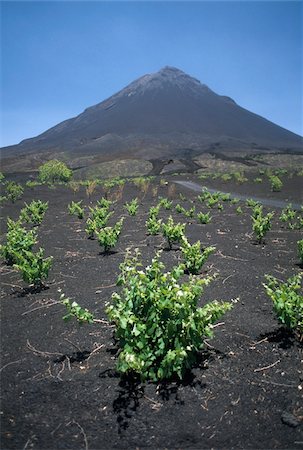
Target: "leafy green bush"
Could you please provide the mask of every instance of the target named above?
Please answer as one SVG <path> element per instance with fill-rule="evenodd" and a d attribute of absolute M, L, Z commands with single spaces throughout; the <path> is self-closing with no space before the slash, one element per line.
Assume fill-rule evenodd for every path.
<path fill-rule="evenodd" d="M 109 212 L 108 209 L 110 207 L 100 207 L 96 206 L 95 208 L 90 207 L 90 216 L 87 220 L 86 224 L 86 228 L 85 230 L 88 235 L 89 238 L 93 238 L 95 233 L 97 233 L 106 226 L 109 219 L 113 214 L 113 212 Z"/>
<path fill-rule="evenodd" d="M 295 222 L 296 218 L 296 211 L 293 209 L 291 204 L 288 204 L 282 211 L 281 216 L 280 214 L 280 219 L 283 223 L 287 223 L 289 229 L 294 229 L 296 226 Z"/>
<path fill-rule="evenodd" d="M 263 239 L 266 234 L 271 228 L 271 219 L 272 219 L 274 215 L 273 213 L 269 213 L 263 217 L 261 213 L 255 217 L 252 216 L 252 222 L 253 230 L 256 236 L 258 243 L 261 243 Z"/>
<path fill-rule="evenodd" d="M 195 213 L 195 206 L 193 206 L 188 210 L 183 207 L 179 204 L 177 204 L 175 208 L 175 209 L 178 213 L 182 213 L 188 218 L 193 218 Z"/>
<path fill-rule="evenodd" d="M 267 275 L 265 276 L 267 283 L 263 283 L 267 294 L 272 300 L 274 305 L 274 309 L 279 319 L 287 328 L 295 331 L 301 339 L 303 336 L 303 296 L 299 293 L 302 292 L 302 274 L 296 274 L 288 279 L 285 283 L 281 283 L 274 277 Z"/>
<path fill-rule="evenodd" d="M 161 229 L 162 224 L 162 220 L 157 218 L 156 216 L 153 216 L 148 218 L 145 224 L 149 234 L 151 235 L 155 235 L 159 233 Z"/>
<path fill-rule="evenodd" d="M 41 247 L 38 252 L 34 253 L 30 251 L 24 251 L 18 256 L 18 260 L 14 267 L 20 271 L 22 275 L 23 280 L 29 284 L 33 284 L 34 286 L 38 287 L 42 285 L 42 280 L 47 279 L 52 263 L 53 257 L 43 258 L 44 254 L 44 251 Z"/>
<path fill-rule="evenodd" d="M 172 216 L 170 216 L 167 222 L 162 224 L 162 233 L 163 235 L 167 240 L 169 247 L 169 249 L 172 249 L 172 244 L 176 242 L 181 242 L 182 238 L 183 238 L 186 225 L 187 224 L 175 223 L 174 222 Z"/>
<path fill-rule="evenodd" d="M 136 198 L 132 200 L 131 201 L 131 202 L 125 204 L 124 206 L 127 211 L 128 211 L 129 215 L 134 216 L 136 215 L 139 207 L 138 203 L 138 199 Z"/>
<path fill-rule="evenodd" d="M 166 198 L 161 198 L 158 204 L 160 206 L 167 210 L 170 210 L 172 207 L 172 201 L 170 201 Z"/>
<path fill-rule="evenodd" d="M 6 244 L 0 246 L 0 250 L 1 256 L 5 259 L 7 264 L 11 265 L 18 262 L 19 258 L 23 255 L 24 252 L 31 250 L 34 245 L 37 241 L 37 236 L 34 230 L 29 231 L 22 227 L 20 220 L 14 221 L 8 218 L 7 222 L 7 226 L 8 230 L 6 236 Z"/>
<path fill-rule="evenodd" d="M 15 201 L 21 198 L 23 194 L 24 190 L 22 186 L 22 185 L 19 184 L 12 181 L 7 183 L 5 191 L 6 197 L 13 203 L 15 203 Z"/>
<path fill-rule="evenodd" d="M 74 215 L 75 215 L 80 219 L 82 219 L 84 216 L 84 208 L 80 205 L 82 205 L 82 200 L 77 202 L 72 201 L 68 206 L 68 208 L 69 214 Z"/>
<path fill-rule="evenodd" d="M 50 183 L 50 184 L 58 182 L 69 182 L 72 177 L 72 171 L 66 165 L 66 164 L 58 160 L 54 159 L 47 162 L 39 167 L 39 180 L 43 183 Z"/>
<path fill-rule="evenodd" d="M 5 178 L 4 174 L 0 171 L 0 184 L 2 184 Z"/>
<path fill-rule="evenodd" d="M 99 245 L 104 247 L 104 253 L 108 253 L 111 248 L 115 247 L 118 241 L 121 232 L 124 219 L 123 217 L 112 227 L 106 227 L 97 232 L 97 237 L 99 244 Z"/>
<path fill-rule="evenodd" d="M 242 184 L 247 181 L 249 180 L 245 177 L 243 172 L 237 171 L 235 172 L 233 172 L 232 175 L 236 182 Z"/>
<path fill-rule="evenodd" d="M 213 217 L 211 217 L 209 212 L 205 213 L 200 212 L 200 213 L 197 214 L 198 221 L 202 224 L 206 224 L 210 222 L 212 218 Z"/>
<path fill-rule="evenodd" d="M 113 202 L 112 201 L 107 199 L 103 197 L 101 199 L 97 201 L 97 205 L 99 208 L 109 210 L 109 209 Z"/>
<path fill-rule="evenodd" d="M 188 271 L 193 274 L 198 274 L 203 265 L 211 254 L 215 251 L 216 247 L 207 247 L 201 250 L 201 242 L 199 241 L 191 245 L 185 236 L 182 241 L 181 250 L 185 261 L 185 265 Z"/>
<path fill-rule="evenodd" d="M 298 251 L 298 255 L 300 259 L 302 265 L 303 263 L 303 239 L 298 241 L 297 240 Z"/>
<path fill-rule="evenodd" d="M 164 272 L 165 266 L 159 260 L 159 251 L 146 270 L 137 270 L 142 265 L 139 261 L 139 252 L 137 251 L 134 257 L 127 255 L 124 263 L 120 266 L 121 272 L 117 283 L 124 288 L 120 294 L 114 293 L 112 297 L 112 304 L 106 308 L 109 319 L 115 323 L 116 329 L 116 336 L 121 347 L 116 368 L 122 373 L 136 372 L 144 380 L 151 380 L 155 381 L 169 378 L 175 375 L 182 379 L 186 370 L 191 368 L 195 361 L 198 352 L 203 346 L 203 339 L 210 338 L 213 334 L 212 324 L 218 320 L 224 313 L 232 308 L 232 303 L 214 301 L 198 308 L 198 302 L 205 286 L 211 282 L 212 277 L 200 278 L 190 277 L 189 281 L 181 284 L 178 279 L 184 274 L 183 265 L 174 267 L 171 272 Z"/>
<path fill-rule="evenodd" d="M 240 206 L 236 208 L 236 213 L 240 215 L 241 213 L 242 215 L 243 211 L 241 207 L 242 206 Z"/>
<path fill-rule="evenodd" d="M 261 204 L 259 202 L 252 199 L 247 199 L 246 202 L 246 206 L 249 207 L 253 208 Z"/>
<path fill-rule="evenodd" d="M 36 200 L 38 201 L 33 200 L 29 205 L 25 202 L 25 207 L 21 210 L 20 215 L 20 219 L 25 221 L 29 223 L 33 223 L 35 225 L 40 225 L 48 208 L 48 202 L 43 202 L 40 200 Z"/>
<path fill-rule="evenodd" d="M 256 177 L 253 181 L 256 183 L 262 183 L 262 181 L 263 181 L 261 177 Z"/>
<path fill-rule="evenodd" d="M 281 191 L 283 184 L 281 180 L 278 176 L 274 175 L 270 176 L 269 175 L 269 179 L 271 184 L 271 189 L 273 192 L 277 192 Z"/>

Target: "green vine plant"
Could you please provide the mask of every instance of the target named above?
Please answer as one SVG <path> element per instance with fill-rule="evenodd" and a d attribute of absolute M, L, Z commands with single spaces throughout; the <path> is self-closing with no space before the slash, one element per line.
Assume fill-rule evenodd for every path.
<path fill-rule="evenodd" d="M 194 206 L 187 210 L 187 209 L 183 207 L 179 204 L 178 203 L 175 207 L 175 209 L 178 213 L 182 213 L 183 214 L 188 218 L 193 218 L 195 214 L 195 206 Z"/>
<path fill-rule="evenodd" d="M 272 225 L 271 222 L 272 217 L 273 219 L 274 213 L 271 212 L 263 216 L 262 213 L 258 214 L 256 217 L 252 216 L 252 227 L 258 243 L 261 244 L 264 238 L 267 233 L 271 228 Z"/>
<path fill-rule="evenodd" d="M 84 209 L 82 206 L 82 200 L 77 202 L 72 201 L 68 206 L 68 208 L 69 214 L 77 216 L 79 219 L 83 219 L 84 215 Z"/>
<path fill-rule="evenodd" d="M 191 245 L 185 236 L 182 240 L 181 251 L 184 259 L 184 263 L 188 271 L 192 274 L 198 274 L 202 267 L 209 257 L 216 249 L 215 247 L 211 246 L 201 249 L 201 242 L 199 241 Z"/>
<path fill-rule="evenodd" d="M 25 202 L 25 207 L 21 209 L 20 215 L 20 219 L 28 223 L 31 223 L 36 226 L 40 225 L 48 208 L 48 202 L 43 202 L 40 200 L 36 200 L 38 201 L 33 200 L 29 205 Z"/>
<path fill-rule="evenodd" d="M 303 239 L 302 239 L 298 241 L 297 242 L 298 254 L 300 261 L 301 265 L 303 265 Z"/>
<path fill-rule="evenodd" d="M 53 257 L 43 258 L 44 254 L 44 249 L 40 248 L 38 252 L 34 253 L 30 251 L 23 251 L 18 257 L 18 262 L 13 267 L 21 272 L 23 280 L 30 285 L 32 285 L 36 288 L 40 288 L 43 287 L 43 280 L 46 280 L 48 277 L 49 271 L 52 265 Z"/>
<path fill-rule="evenodd" d="M 160 209 L 160 205 L 156 205 L 158 206 L 150 207 L 149 212 L 149 216 L 146 222 L 145 223 L 146 229 L 147 227 L 148 234 L 152 235 L 156 235 L 160 232 L 162 224 L 162 220 L 158 218 L 159 213 Z"/>
<path fill-rule="evenodd" d="M 280 322 L 288 329 L 294 331 L 295 335 L 301 340 L 303 339 L 303 296 L 299 293 L 302 292 L 302 272 L 291 277 L 284 283 L 269 275 L 265 275 L 267 283 L 263 283 L 267 294 L 272 300 L 274 309 Z"/>
<path fill-rule="evenodd" d="M 34 245 L 37 241 L 37 233 L 33 230 L 28 231 L 21 225 L 21 220 L 14 221 L 8 217 L 7 224 L 6 244 L 0 246 L 0 254 L 5 260 L 8 265 L 12 265 L 17 262 L 24 252 L 31 251 Z"/>
<path fill-rule="evenodd" d="M 136 198 L 130 201 L 130 202 L 125 204 L 124 206 L 127 211 L 128 212 L 130 216 L 135 216 L 137 213 L 139 207 L 138 203 L 138 199 Z"/>
<path fill-rule="evenodd" d="M 113 214 L 113 212 L 109 212 L 109 206 L 105 206 L 101 207 L 97 206 L 93 208 L 91 206 L 90 209 L 90 216 L 87 220 L 86 222 L 86 226 L 85 230 L 87 234 L 89 239 L 93 239 L 95 235 L 99 233 L 107 224 L 109 219 Z"/>
<path fill-rule="evenodd" d="M 184 222 L 183 224 L 179 223 L 175 223 L 171 215 L 169 217 L 166 223 L 162 223 L 162 231 L 163 237 L 167 239 L 168 246 L 171 251 L 174 242 L 175 243 L 181 242 L 184 235 L 186 225 Z"/>
<path fill-rule="evenodd" d="M 87 309 L 86 308 L 82 308 L 77 302 L 73 301 L 71 301 L 68 297 L 67 299 L 63 293 L 60 296 L 60 300 L 62 304 L 66 307 L 67 313 L 64 317 L 63 315 L 63 320 L 66 322 L 73 318 L 76 318 L 77 322 L 81 325 L 85 323 L 89 324 L 94 323 L 95 319 L 93 314 Z"/>
<path fill-rule="evenodd" d="M 7 183 L 5 191 L 6 197 L 9 200 L 13 203 L 14 203 L 23 196 L 24 189 L 21 184 L 16 183 L 12 181 Z"/>
<path fill-rule="evenodd" d="M 205 287 L 212 281 L 212 277 L 199 278 L 191 276 L 187 282 L 180 283 L 180 279 L 184 273 L 184 265 L 175 266 L 170 272 L 164 272 L 165 266 L 160 260 L 160 251 L 156 255 L 150 265 L 143 270 L 138 270 L 142 265 L 139 252 L 137 249 L 134 255 L 127 254 L 125 260 L 120 266 L 121 271 L 118 281 L 118 285 L 122 286 L 122 292 L 112 294 L 112 301 L 107 307 L 107 315 L 116 327 L 115 334 L 120 346 L 120 351 L 117 363 L 117 369 L 121 374 L 136 373 L 143 380 L 158 381 L 176 376 L 182 379 L 187 369 L 191 368 L 195 362 L 198 353 L 203 347 L 204 340 L 213 336 L 213 325 L 221 316 L 232 308 L 232 302 L 223 302 L 215 301 L 206 304 L 202 307 L 198 307 L 198 303 Z"/>
<path fill-rule="evenodd" d="M 172 207 L 172 201 L 170 201 L 166 198 L 160 198 L 158 205 L 161 207 L 162 207 L 167 210 L 170 210 Z"/>
<path fill-rule="evenodd" d="M 212 217 L 210 216 L 210 212 L 205 213 L 201 212 L 200 212 L 197 214 L 197 218 L 200 224 L 207 224 L 211 221 Z"/>
<path fill-rule="evenodd" d="M 119 239 L 120 234 L 121 234 L 124 218 L 123 217 L 112 227 L 106 227 L 97 232 L 97 238 L 100 246 L 104 247 L 104 253 L 109 253 L 110 250 L 114 247 L 115 247 Z"/>

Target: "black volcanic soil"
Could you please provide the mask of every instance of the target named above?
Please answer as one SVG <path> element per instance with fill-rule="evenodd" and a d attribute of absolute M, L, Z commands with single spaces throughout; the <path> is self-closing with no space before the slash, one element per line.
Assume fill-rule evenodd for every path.
<path fill-rule="evenodd" d="M 157 201 L 156 195 L 168 196 L 188 208 L 192 199 L 199 212 L 207 208 L 198 202 L 196 193 L 170 183 L 155 190 L 158 181 L 153 181 L 145 198 L 137 187 L 126 183 L 122 197 L 115 206 L 114 222 L 122 215 L 126 216 L 123 232 L 115 253 L 103 256 L 96 240 L 88 240 L 84 231 L 85 222 L 67 214 L 67 205 L 70 201 L 83 199 L 87 211 L 103 194 L 100 186 L 89 199 L 83 187 L 76 193 L 65 187 L 48 188 L 44 186 L 26 190 L 23 198 L 15 204 L 5 204 L 0 215 L 4 232 L 6 216 L 17 218 L 24 201 L 34 199 L 49 200 L 49 208 L 42 224 L 38 229 L 39 243 L 55 259 L 48 282 L 49 288 L 38 293 L 30 293 L 26 291 L 18 273 L 2 263 L 1 315 L 2 321 L 1 333 L 2 355 L 1 370 L 1 449 L 134 449 L 149 448 L 200 449 L 204 448 L 299 449 L 303 446 L 302 367 L 302 346 L 280 326 L 262 286 L 265 272 L 284 280 L 300 270 L 295 244 L 302 234 L 282 227 L 277 209 L 272 231 L 268 233 L 265 245 L 256 245 L 251 234 L 250 210 L 242 203 L 243 214 L 236 215 L 237 205 L 224 204 L 224 211 L 212 210 L 213 221 L 206 225 L 198 224 L 196 218 L 191 221 L 173 211 L 173 217 L 188 222 L 186 233 L 192 243 L 199 239 L 206 245 L 216 245 L 217 251 L 209 258 L 204 270 L 208 273 L 218 272 L 219 276 L 206 290 L 201 302 L 216 299 L 228 300 L 239 297 L 239 301 L 215 329 L 215 338 L 207 343 L 196 365 L 183 382 L 169 381 L 165 383 L 140 383 L 132 379 L 121 379 L 115 370 L 117 348 L 113 339 L 113 328 L 106 323 L 80 327 L 74 320 L 66 324 L 61 320 L 65 312 L 59 301 L 58 289 L 105 320 L 105 305 L 114 291 L 117 275 L 127 247 L 140 248 L 145 264 L 150 262 L 155 250 L 165 246 L 161 237 L 146 236 L 144 224 L 149 207 Z M 301 186 L 298 178 L 285 181 L 282 193 L 274 194 L 263 187 L 263 195 L 297 200 Z M 122 204 L 136 196 L 141 199 L 137 217 L 127 217 Z M 169 268 L 182 257 L 177 245 L 174 251 L 163 251 L 162 258 Z M 245 185 L 227 184 L 215 180 L 216 187 L 226 191 L 245 190 Z M 249 194 L 260 195 L 260 185 L 250 183 Z M 161 210 L 161 217 L 166 217 L 172 212 Z M 187 197 L 186 202 L 179 199 L 180 191 Z"/>

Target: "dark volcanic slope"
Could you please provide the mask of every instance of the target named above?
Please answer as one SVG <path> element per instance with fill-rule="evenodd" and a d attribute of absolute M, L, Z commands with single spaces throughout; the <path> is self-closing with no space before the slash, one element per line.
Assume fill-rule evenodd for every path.
<path fill-rule="evenodd" d="M 74 152 L 99 153 L 111 151 L 126 152 L 130 150 L 134 153 L 149 158 L 160 154 L 151 154 L 151 149 L 165 150 L 169 154 L 186 149 L 192 149 L 198 152 L 211 148 L 215 145 L 222 148 L 255 148 L 265 146 L 270 149 L 285 148 L 297 149 L 302 148 L 302 138 L 237 105 L 231 98 L 218 95 L 197 80 L 175 68 L 166 67 L 156 73 L 143 76 L 110 98 L 87 109 L 77 117 L 67 120 L 48 130 L 37 137 L 23 141 L 19 145 L 2 149 L 2 154 L 8 156 L 8 151 L 15 153 L 42 150 L 73 150 Z"/>

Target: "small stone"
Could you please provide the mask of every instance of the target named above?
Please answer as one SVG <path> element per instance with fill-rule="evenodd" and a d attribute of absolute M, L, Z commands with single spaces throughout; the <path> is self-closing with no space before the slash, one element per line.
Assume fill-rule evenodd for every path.
<path fill-rule="evenodd" d="M 292 414 L 286 411 L 284 411 L 281 416 L 281 419 L 283 423 L 289 426 L 294 428 L 298 426 L 299 424 L 299 420 Z"/>

